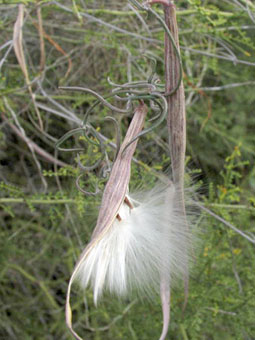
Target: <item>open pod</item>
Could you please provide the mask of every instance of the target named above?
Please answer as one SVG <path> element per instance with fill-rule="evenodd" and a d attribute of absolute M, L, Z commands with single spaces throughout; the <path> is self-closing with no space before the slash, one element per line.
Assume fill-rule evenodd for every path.
<path fill-rule="evenodd" d="M 80 271 L 84 263 L 89 255 L 110 229 L 117 217 L 122 204 L 123 204 L 128 191 L 128 186 L 130 178 L 131 166 L 132 157 L 135 151 L 138 140 L 135 141 L 131 144 L 129 144 L 141 131 L 143 127 L 145 118 L 147 111 L 147 106 L 142 103 L 135 110 L 134 115 L 123 142 L 115 161 L 108 181 L 103 194 L 101 207 L 99 213 L 96 226 L 92 235 L 91 240 L 82 253 L 75 267 L 69 282 L 66 303 L 66 322 L 68 327 L 75 338 L 81 340 L 78 334 L 72 329 L 72 310 L 70 304 L 70 296 L 72 283 L 81 273 Z"/>

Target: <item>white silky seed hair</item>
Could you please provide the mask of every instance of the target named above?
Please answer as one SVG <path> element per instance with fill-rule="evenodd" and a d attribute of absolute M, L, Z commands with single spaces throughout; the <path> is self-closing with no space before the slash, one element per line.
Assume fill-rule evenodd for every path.
<path fill-rule="evenodd" d="M 93 287 L 95 305 L 105 289 L 120 297 L 124 297 L 133 291 L 147 295 L 160 290 L 160 283 L 162 276 L 167 277 L 172 286 L 174 279 L 184 275 L 187 265 L 187 254 L 190 238 L 186 223 L 176 210 L 174 200 L 176 196 L 173 184 L 163 188 L 159 185 L 151 191 L 134 196 L 126 195 L 133 208 L 123 202 L 119 210 L 120 221 L 116 218 L 114 222 L 102 237 L 98 236 L 98 240 L 93 240 L 93 245 L 84 257 L 74 278 L 79 281 L 82 288 Z"/>

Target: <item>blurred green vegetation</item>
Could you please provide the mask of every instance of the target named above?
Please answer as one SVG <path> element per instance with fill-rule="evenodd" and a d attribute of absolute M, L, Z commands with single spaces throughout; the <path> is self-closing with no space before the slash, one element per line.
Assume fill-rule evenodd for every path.
<path fill-rule="evenodd" d="M 152 66 L 146 54 L 157 59 L 157 74 L 163 83 L 164 77 L 162 29 L 154 19 L 135 9 L 125 1 L 12 1 L 0 1 L 0 109 L 1 113 L 0 134 L 0 219 L 1 223 L 0 238 L 0 296 L 0 339 L 71 339 L 64 320 L 64 308 L 67 285 L 75 263 L 84 246 L 90 239 L 100 204 L 101 195 L 88 196 L 77 190 L 75 181 L 80 172 L 76 152 L 56 152 L 55 144 L 66 132 L 79 127 L 85 111 L 95 101 L 92 95 L 60 90 L 58 86 L 77 86 L 88 87 L 104 95 L 112 90 L 106 77 L 119 84 L 148 78 Z M 255 5 L 250 1 L 182 0 L 177 2 L 180 43 L 183 62 L 187 112 L 187 161 L 190 172 L 195 174 L 200 186 L 200 202 L 217 215 L 244 232 L 252 239 L 255 232 L 255 172 L 254 168 L 255 142 L 254 88 L 255 60 Z M 212 216 L 201 211 L 196 220 L 197 227 L 201 230 L 201 240 L 190 282 L 189 300 L 186 311 L 182 314 L 183 287 L 173 289 L 169 339 L 220 340 L 244 339 L 255 340 L 255 259 L 254 244 Z M 74 310 L 74 327 L 84 339 L 103 340 L 149 340 L 158 338 L 162 327 L 160 300 L 157 296 L 151 301 L 131 299 L 123 302 L 106 294 L 98 307 L 94 308 L 91 291 L 84 295 L 74 287 L 72 302 Z M 131 188 L 152 187 L 161 172 L 167 172 L 170 164 L 166 127 L 164 123 L 155 130 L 139 140 L 132 169 Z M 90 117 L 89 123 L 106 138 L 104 143 L 109 159 L 99 168 L 83 175 L 80 182 L 84 190 L 95 192 L 97 186 L 102 191 L 115 153 L 110 144 L 117 142 L 113 124 L 104 118 L 112 112 L 100 106 Z M 31 93 L 13 49 L 13 30 L 20 2 L 25 4 L 22 45 L 31 86 Z M 77 134 L 65 141 L 64 148 L 83 147 L 84 151 L 79 157 L 83 165 L 92 165 L 102 156 L 98 147 L 87 143 L 82 136 Z M 113 114 L 121 126 L 122 136 L 126 132 L 130 117 Z M 35 106 L 39 111 L 44 127 L 40 128 Z"/>

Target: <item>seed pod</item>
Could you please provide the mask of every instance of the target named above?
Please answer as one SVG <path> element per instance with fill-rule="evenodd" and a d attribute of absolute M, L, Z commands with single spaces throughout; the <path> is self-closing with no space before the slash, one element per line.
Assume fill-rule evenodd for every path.
<path fill-rule="evenodd" d="M 82 340 L 72 327 L 72 312 L 70 304 L 70 295 L 72 283 L 76 279 L 80 269 L 86 258 L 92 250 L 113 225 L 119 212 L 120 208 L 124 201 L 128 191 L 128 186 L 130 178 L 132 157 L 135 151 L 138 140 L 135 140 L 132 144 L 128 145 L 141 131 L 143 127 L 145 118 L 147 111 L 147 106 L 142 102 L 136 109 L 133 117 L 123 142 L 114 164 L 103 194 L 101 206 L 98 217 L 96 226 L 92 235 L 91 240 L 82 253 L 75 267 L 69 282 L 66 303 L 66 322 L 69 329 L 76 339 Z"/>

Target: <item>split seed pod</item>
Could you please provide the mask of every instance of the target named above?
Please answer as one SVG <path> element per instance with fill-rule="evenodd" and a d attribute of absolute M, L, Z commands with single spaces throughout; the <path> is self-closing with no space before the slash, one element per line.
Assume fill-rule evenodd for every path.
<path fill-rule="evenodd" d="M 66 323 L 71 332 L 77 340 L 82 340 L 72 328 L 72 312 L 70 304 L 70 295 L 72 283 L 77 277 L 85 275 L 89 277 L 90 273 L 84 273 L 82 269 L 86 260 L 93 250 L 106 234 L 109 233 L 118 215 L 120 208 L 124 201 L 128 191 L 128 186 L 130 178 L 131 166 L 131 161 L 137 145 L 137 139 L 125 149 L 129 142 L 140 133 L 143 127 L 146 114 L 148 110 L 146 104 L 140 104 L 135 110 L 134 115 L 114 164 L 103 194 L 101 206 L 98 217 L 96 226 L 92 235 L 91 241 L 86 247 L 80 257 L 75 267 L 69 282 L 67 294 L 66 309 Z M 101 254 L 103 260 L 105 254 Z M 100 264 L 94 264 L 99 268 Z M 99 286 L 97 290 L 97 292 L 100 292 Z"/>
<path fill-rule="evenodd" d="M 132 158 L 136 148 L 137 140 L 129 145 L 130 141 L 141 132 L 147 111 L 146 104 L 141 104 L 135 111 L 134 115 L 114 164 L 104 192 L 96 226 L 90 242 L 84 250 L 76 265 L 68 286 L 66 309 L 66 322 L 71 332 L 77 340 L 82 340 L 72 328 L 70 300 L 70 293 L 72 282 L 76 279 L 84 289 L 91 285 L 94 293 L 94 303 L 96 304 L 104 290 L 121 297 L 130 295 L 133 291 L 149 296 L 153 293 L 161 291 L 163 314 L 163 328 L 160 340 L 164 340 L 167 333 L 169 321 L 169 310 L 170 286 L 177 277 L 182 277 L 185 273 L 187 260 L 185 251 L 189 243 L 189 236 L 183 227 L 186 222 L 178 210 L 178 205 L 176 201 L 178 190 L 169 180 L 164 184 L 160 184 L 148 192 L 135 195 L 129 194 L 128 189 L 129 184 Z"/>

